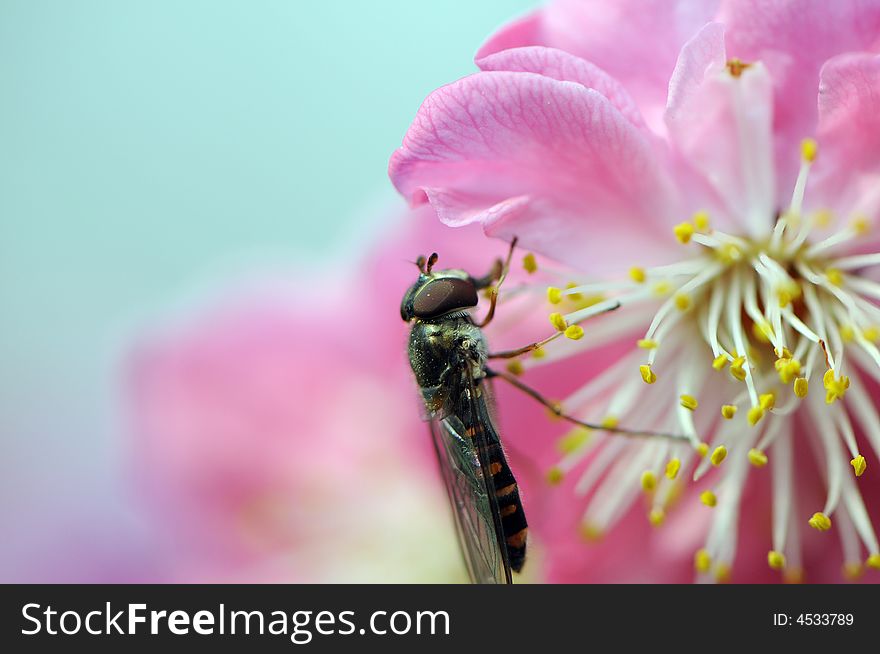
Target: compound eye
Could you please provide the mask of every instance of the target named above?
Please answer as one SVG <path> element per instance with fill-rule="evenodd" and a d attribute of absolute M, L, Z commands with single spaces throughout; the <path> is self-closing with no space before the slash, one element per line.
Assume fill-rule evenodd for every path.
<path fill-rule="evenodd" d="M 477 305 L 478 299 L 475 286 L 471 280 L 452 278 L 445 278 L 432 281 L 423 287 L 414 298 L 413 311 L 416 317 L 424 319 L 434 318 L 453 311 L 472 307 Z"/>

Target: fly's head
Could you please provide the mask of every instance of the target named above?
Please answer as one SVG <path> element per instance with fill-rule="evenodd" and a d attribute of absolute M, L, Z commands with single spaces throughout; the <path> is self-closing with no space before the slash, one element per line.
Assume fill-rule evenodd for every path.
<path fill-rule="evenodd" d="M 409 322 L 415 319 L 425 321 L 437 320 L 451 314 L 469 309 L 478 304 L 478 282 L 465 272 L 460 270 L 432 270 L 438 258 L 435 252 L 427 259 L 420 257 L 417 262 L 420 273 L 417 280 L 404 295 L 401 305 L 401 316 L 404 321 Z"/>

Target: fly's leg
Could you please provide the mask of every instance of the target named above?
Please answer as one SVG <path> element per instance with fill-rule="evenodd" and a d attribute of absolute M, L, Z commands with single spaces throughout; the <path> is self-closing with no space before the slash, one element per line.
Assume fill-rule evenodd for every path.
<path fill-rule="evenodd" d="M 500 286 L 500 280 L 498 285 L 492 287 L 490 291 L 490 304 L 488 312 L 482 321 L 476 325 L 482 329 L 487 326 L 493 319 L 497 303 L 498 293 L 498 286 Z"/>
<path fill-rule="evenodd" d="M 499 287 L 509 269 L 514 249 L 518 241 L 518 237 L 514 237 L 510 245 L 507 257 L 503 262 L 500 258 L 496 259 L 489 273 L 482 277 L 472 279 L 477 289 L 480 290 L 487 288 L 497 281 Z"/>
<path fill-rule="evenodd" d="M 563 332 L 558 331 L 544 339 L 513 350 L 502 351 L 488 354 L 488 359 L 510 359 L 531 352 L 540 348 L 561 336 Z M 618 302 L 609 307 L 600 313 L 594 315 L 600 315 L 617 309 L 621 306 Z"/>
<path fill-rule="evenodd" d="M 493 378 L 497 377 L 502 379 L 546 407 L 557 416 L 574 424 L 595 430 L 599 430 L 628 436 L 652 438 L 657 437 L 689 442 L 692 440 L 687 436 L 682 434 L 676 434 L 646 430 L 633 430 L 617 427 L 607 426 L 583 421 L 565 413 L 561 405 L 551 401 L 513 375 L 505 372 L 497 371 L 486 368 L 487 378 Z"/>
<path fill-rule="evenodd" d="M 514 358 L 527 353 L 538 349 L 556 338 L 558 334 L 555 334 L 543 340 L 512 350 L 498 352 L 488 354 L 488 358 L 493 359 L 507 359 Z"/>
<path fill-rule="evenodd" d="M 499 290 L 509 271 L 513 253 L 518 240 L 515 236 L 511 242 L 509 250 L 505 261 L 497 260 L 489 274 L 482 278 L 473 280 L 477 289 L 487 288 L 496 280 L 498 281 L 492 285 L 490 291 L 490 307 L 485 317 L 478 327 L 482 328 L 488 325 L 493 319 L 496 307 Z"/>

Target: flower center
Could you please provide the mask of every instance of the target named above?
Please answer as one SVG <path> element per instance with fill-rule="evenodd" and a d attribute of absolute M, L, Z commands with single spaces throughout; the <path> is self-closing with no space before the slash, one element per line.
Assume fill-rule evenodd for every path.
<path fill-rule="evenodd" d="M 680 491 L 679 471 L 693 468 L 693 482 L 715 479 L 717 486 L 703 486 L 698 500 L 716 512 L 705 547 L 696 554 L 696 569 L 723 578 L 732 566 L 740 496 L 750 467 L 763 468 L 774 454 L 774 535 L 768 562 L 773 568 L 797 570 L 800 555 L 795 542 L 792 440 L 797 436 L 789 419 L 803 405 L 817 432 L 812 446 L 823 465 L 827 491 L 826 504 L 806 522 L 815 529 L 826 532 L 839 505 L 842 536 L 850 567 L 858 564 L 859 537 L 871 556 L 868 561 L 880 565 L 877 540 L 852 476 L 842 474 L 850 464 L 855 477 L 864 474 L 867 460 L 859 452 L 851 412 L 867 430 L 880 431 L 880 423 L 869 395 L 860 384 L 852 384 L 844 366 L 848 357 L 868 367 L 880 380 L 880 309 L 872 301 L 880 298 L 880 285 L 857 274 L 862 268 L 880 264 L 880 254 L 840 256 L 840 247 L 867 232 L 869 222 L 861 217 L 821 240 L 814 236 L 834 218 L 829 211 L 803 212 L 803 202 L 809 171 L 818 151 L 813 140 L 802 142 L 801 168 L 789 203 L 765 238 L 745 238 L 713 229 L 709 213 L 702 211 L 672 229 L 681 245 L 702 249 L 683 261 L 652 268 L 632 267 L 628 279 L 548 288 L 549 303 L 572 309 L 549 316 L 557 332 L 544 342 L 563 336 L 585 343 L 579 350 L 609 346 L 631 332 L 638 347 L 563 401 L 563 410 L 593 421 L 599 411 L 606 425 L 686 434 L 690 443 L 659 439 L 637 442 L 617 437 L 595 439 L 581 429 L 570 434 L 559 444 L 563 456 L 548 478 L 556 484 L 587 459 L 574 491 L 589 497 L 583 520 L 584 535 L 592 538 L 610 527 L 641 491 L 650 498 L 649 520 L 659 526 Z M 586 338 L 581 322 L 618 307 L 622 309 L 587 326 Z M 571 355 L 556 348 L 540 355 L 551 360 Z M 821 380 L 825 397 L 809 392 Z M 724 474 L 708 476 L 730 458 Z M 849 394 L 846 411 L 837 401 Z M 515 362 L 517 374 L 524 370 L 523 362 Z"/>
<path fill-rule="evenodd" d="M 719 372 L 727 368 L 732 378 L 746 387 L 719 406 L 723 419 L 732 419 L 740 407 L 746 409 L 748 422 L 754 427 L 773 408 L 787 385 L 793 387 L 788 400 L 803 399 L 808 394 L 810 377 L 821 375 L 828 405 L 843 397 L 849 386 L 849 378 L 841 372 L 845 345 L 855 341 L 880 364 L 880 355 L 875 344 L 880 336 L 880 310 L 858 292 L 875 292 L 871 283 L 847 274 L 851 270 L 877 262 L 877 255 L 833 258 L 834 248 L 866 232 L 868 222 L 861 218 L 818 243 L 807 242 L 815 227 L 827 227 L 832 217 L 827 209 L 802 217 L 802 205 L 809 169 L 816 156 L 816 142 L 806 139 L 802 145 L 802 164 L 789 208 L 780 214 L 771 232 L 762 240 L 749 239 L 712 229 L 708 213 L 702 211 L 672 229 L 680 244 L 698 243 L 704 251 L 682 262 L 647 270 L 637 267 L 630 270 L 630 283 L 571 285 L 564 290 L 550 287 L 547 295 L 551 303 L 559 303 L 565 297 L 594 297 L 616 291 L 615 298 L 594 302 L 568 314 L 552 313 L 550 323 L 567 336 L 580 338 L 584 333 L 577 323 L 617 306 L 633 306 L 657 297 L 665 298 L 637 345 L 648 353 L 638 368 L 643 382 L 651 385 L 659 380 L 654 367 L 663 349 L 691 349 L 694 338 L 705 342 L 711 368 Z M 699 404 L 696 391 L 703 382 L 701 374 L 679 379 L 682 402 L 690 412 Z M 691 437 L 695 446 L 700 443 L 692 424 L 685 416 L 680 425 Z M 778 409 L 783 413 L 792 411 L 791 402 Z M 853 460 L 859 456 L 852 444 Z"/>

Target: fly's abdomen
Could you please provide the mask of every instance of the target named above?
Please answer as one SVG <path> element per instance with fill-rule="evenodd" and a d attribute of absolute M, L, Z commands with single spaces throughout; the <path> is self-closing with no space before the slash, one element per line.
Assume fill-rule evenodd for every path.
<path fill-rule="evenodd" d="M 490 470 L 500 513 L 504 538 L 507 548 L 510 565 L 514 571 L 520 572 L 525 561 L 528 526 L 516 481 L 499 444 L 491 445 L 489 452 Z"/>

